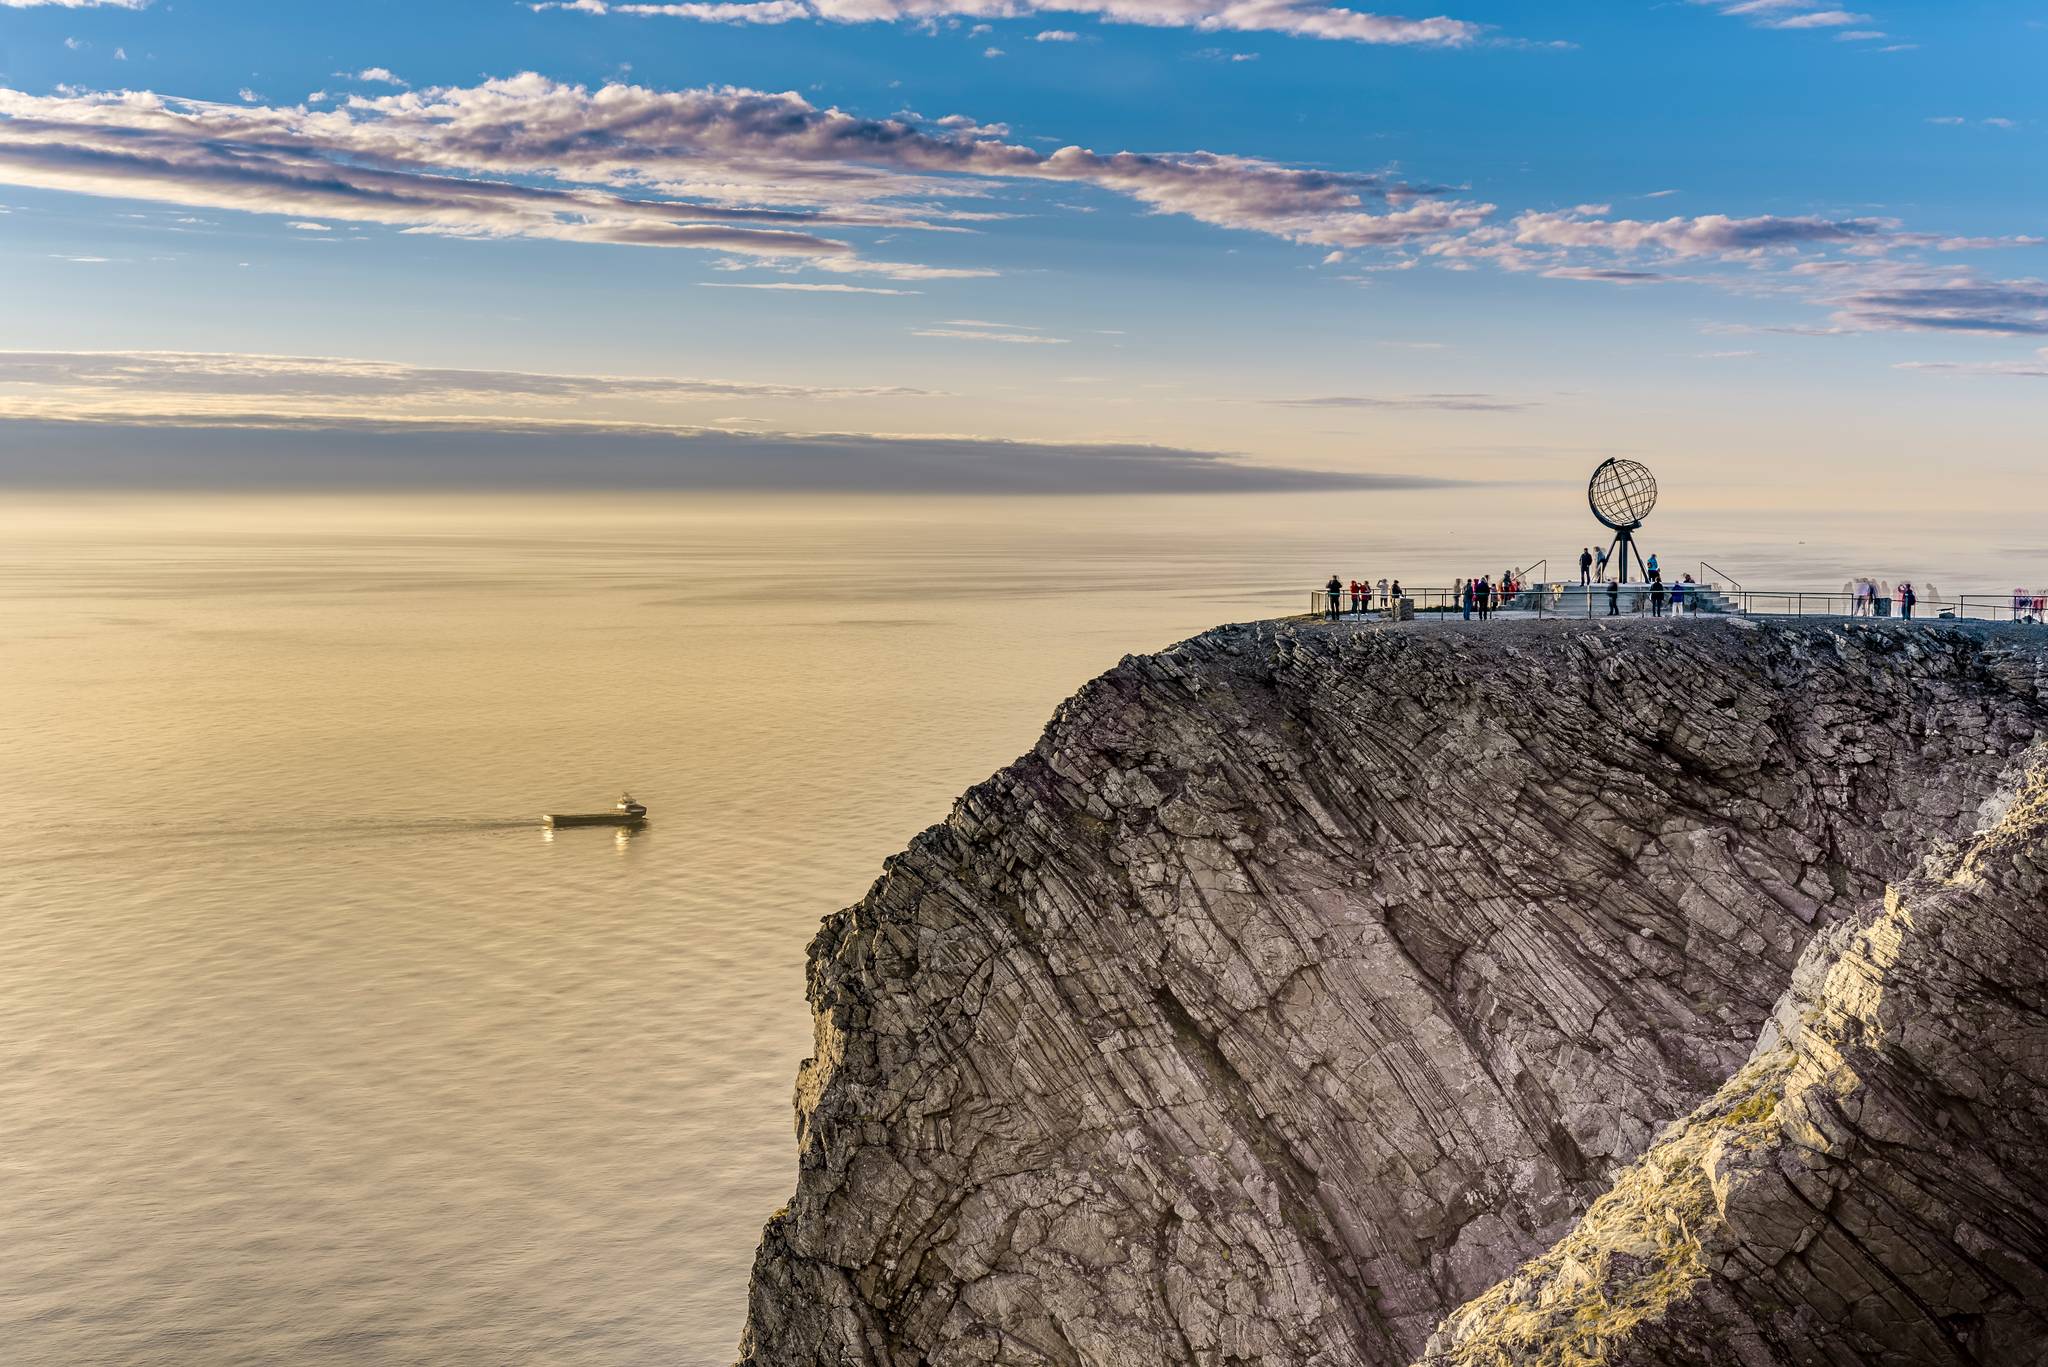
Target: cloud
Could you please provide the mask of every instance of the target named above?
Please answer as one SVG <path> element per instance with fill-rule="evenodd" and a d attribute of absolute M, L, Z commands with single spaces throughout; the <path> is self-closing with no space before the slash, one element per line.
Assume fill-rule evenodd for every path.
<path fill-rule="evenodd" d="M 389 68 L 374 66 L 362 70 L 356 74 L 355 79 L 361 82 L 387 84 L 409 89 L 409 83 L 395 75 Z"/>
<path fill-rule="evenodd" d="M 0 0 L 0 8 L 22 9 L 44 7 L 67 9 L 81 9 L 102 7 L 135 10 L 145 8 L 152 0 Z"/>
<path fill-rule="evenodd" d="M 699 287 L 724 289 L 902 296 L 922 294 L 917 290 L 861 286 L 839 283 L 803 282 L 699 282 Z"/>
<path fill-rule="evenodd" d="M 913 330 L 911 335 L 929 338 L 938 338 L 962 341 L 1035 345 L 1068 345 L 1068 339 L 1046 335 L 1036 330 L 994 330 L 1004 327 L 998 323 L 981 326 L 942 326 Z"/>
<path fill-rule="evenodd" d="M 985 195 L 996 184 L 1037 183 L 1090 187 L 1133 200 L 1153 211 L 1325 248 L 1393 244 L 1461 231 L 1485 220 L 1493 206 L 1445 199 L 1438 190 L 1375 172 L 1325 171 L 1218 153 L 1101 153 L 1074 145 L 1048 152 L 979 134 L 980 127 L 935 130 L 901 118 L 874 119 L 813 105 L 798 94 L 718 87 L 666 92 L 618 82 L 593 90 L 529 74 L 472 85 L 349 98 L 341 109 L 233 105 L 134 92 L 66 92 L 42 97 L 0 87 L 0 183 L 298 218 L 381 223 L 414 232 L 464 237 L 522 237 L 640 247 L 704 248 L 818 269 L 924 279 L 990 274 L 986 269 L 868 260 L 845 235 L 852 228 L 964 232 L 985 217 L 948 201 Z"/>
<path fill-rule="evenodd" d="M 1545 278 L 1596 281 L 1624 284 L 1653 283 L 1671 278 L 1663 273 L 1628 269 L 1579 266 L 1554 266 L 1541 272 Z"/>
<path fill-rule="evenodd" d="M 1456 482 L 1424 477 L 1310 470 L 1256 464 L 1228 453 L 1138 443 L 1011 441 L 980 436 L 839 432 L 789 433 L 602 423 L 300 418 L 255 412 L 203 421 L 0 419 L 0 484 L 37 487 L 361 487 L 626 488 L 987 494 L 1099 494 L 1433 488 Z"/>
<path fill-rule="evenodd" d="M 1320 39 L 1383 45 L 1462 47 L 1477 43 L 1487 31 L 1483 24 L 1444 17 L 1417 19 L 1384 15 L 1306 0 L 763 0 L 759 3 L 608 3 L 604 0 L 546 0 L 532 9 L 650 17 L 669 17 L 711 22 L 778 23 L 807 20 L 847 24 L 903 21 L 923 24 L 942 17 L 1014 18 L 1035 15 L 1088 15 L 1110 23 L 1214 32 L 1273 32 Z"/>
<path fill-rule="evenodd" d="M 1834 220 L 1817 217 L 1760 216 L 1740 219 L 1718 214 L 1651 221 L 1586 217 L 1575 211 L 1525 213 L 1514 221 L 1514 239 L 1518 244 L 1555 247 L 1588 247 L 1616 251 L 1656 251 L 1679 257 L 1721 256 L 1819 244 L 1844 244 L 1883 236 L 1896 225 L 1873 219 Z"/>
<path fill-rule="evenodd" d="M 1070 43 L 1078 41 L 1079 35 L 1073 31 L 1065 30 L 1043 30 L 1034 35 L 1033 41 L 1041 43 Z"/>
<path fill-rule="evenodd" d="M 1470 269 L 1474 260 L 1515 272 L 1537 272 L 1549 278 L 1630 284 L 1677 278 L 1636 265 L 1637 260 L 1749 265 L 1748 284 L 1755 286 L 1755 270 L 1776 257 L 1791 261 L 1787 274 L 1814 268 L 1815 252 L 1836 248 L 1853 254 L 1878 255 L 1902 247 L 1935 245 L 1932 235 L 1906 233 L 1892 220 L 1767 215 L 1744 217 L 1715 214 L 1646 220 L 1612 217 L 1607 205 L 1583 205 L 1568 209 L 1523 212 L 1506 225 L 1486 224 L 1421 245 L 1422 254 L 1451 269 Z M 1726 285 L 1735 283 L 1725 275 L 1699 278 Z"/>
<path fill-rule="evenodd" d="M 1998 336 L 2048 336 L 2048 282 L 2032 279 L 1988 280 L 1966 272 L 1931 276 L 1905 274 L 1867 284 L 1835 299 L 1838 324 L 1856 330 L 1952 332 Z"/>
<path fill-rule="evenodd" d="M 1759 28 L 1791 31 L 1852 28 L 1873 23 L 1872 16 L 1827 6 L 1820 0 L 1690 0 L 1694 4 L 1709 7 L 1726 16 L 1740 18 Z M 1888 36 L 1881 32 L 1866 31 L 1851 35 L 1837 35 L 1859 39 L 1881 39 Z"/>
<path fill-rule="evenodd" d="M 847 388 L 675 377 L 572 374 L 422 366 L 354 358 L 170 351 L 0 351 L 0 414 L 111 419 L 136 410 L 195 419 L 247 407 L 253 399 L 282 411 L 333 416 L 419 416 L 450 406 L 471 410 L 485 402 L 518 408 L 690 402 L 709 400 L 830 400 L 921 397 L 929 391 L 895 386 Z"/>
<path fill-rule="evenodd" d="M 2037 359 L 2029 361 L 1955 362 L 1951 361 L 1903 362 L 1894 365 L 1897 369 L 1979 376 L 2036 379 L 2048 379 L 2048 346 L 2036 352 Z"/>
<path fill-rule="evenodd" d="M 1792 30 L 1838 27 L 1871 23 L 1871 16 L 1842 10 L 1818 10 L 1760 21 L 1763 27 Z"/>
<path fill-rule="evenodd" d="M 1531 409 L 1535 404 L 1484 393 L 1468 392 L 1451 392 L 1388 397 L 1384 396 L 1343 395 L 1268 399 L 1261 402 L 1280 407 L 1389 410 L 1425 410 L 1459 412 L 1516 412 Z"/>

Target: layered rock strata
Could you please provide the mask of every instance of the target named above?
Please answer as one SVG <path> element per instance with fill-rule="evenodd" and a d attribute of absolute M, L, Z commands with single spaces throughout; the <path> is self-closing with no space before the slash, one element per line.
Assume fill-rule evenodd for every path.
<path fill-rule="evenodd" d="M 757 1258 L 742 1360 L 749 1364 L 1399 1364 L 1415 1358 L 1450 1313 L 1557 1244 L 1660 1132 L 1743 1070 L 1809 942 L 1973 829 L 2013 759 L 2048 725 L 2048 651 L 2015 630 L 1671 622 L 1231 627 L 1120 665 L 1065 704 L 1033 752 L 963 797 L 947 822 L 918 836 L 861 903 L 828 920 L 810 951 L 817 1048 L 798 1079 L 799 1180 L 793 1203 L 770 1222 Z"/>
<path fill-rule="evenodd" d="M 1705 1105 L 1672 1128 L 1617 1180 L 1561 1243 L 1454 1315 L 1431 1342 L 1427 1367 L 1696 1364 L 1700 1367 L 1776 1367 L 1780 1364 L 2033 1363 L 2048 1360 L 2048 952 L 2048 758 L 2030 765 L 2009 810 L 1960 857 L 1936 856 L 1869 916 L 1825 930 L 1808 951 L 1750 1063 Z"/>

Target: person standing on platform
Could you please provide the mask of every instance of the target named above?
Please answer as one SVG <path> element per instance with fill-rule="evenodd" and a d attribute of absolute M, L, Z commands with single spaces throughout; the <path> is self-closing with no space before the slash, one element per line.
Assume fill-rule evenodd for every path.
<path fill-rule="evenodd" d="M 1474 603 L 1473 582 L 1467 579 L 1460 581 L 1457 591 L 1461 604 L 1463 620 L 1470 622 Z"/>
<path fill-rule="evenodd" d="M 1328 620 L 1335 621 L 1342 615 L 1344 584 L 1334 572 L 1325 587 L 1325 612 Z"/>
<path fill-rule="evenodd" d="M 1613 617 L 1619 615 L 1619 582 L 1611 578 L 1606 581 L 1608 605 L 1608 616 Z"/>
<path fill-rule="evenodd" d="M 1582 587 L 1589 587 L 1591 582 L 1591 574 L 1594 558 L 1590 547 L 1584 547 L 1579 560 L 1580 583 Z"/>

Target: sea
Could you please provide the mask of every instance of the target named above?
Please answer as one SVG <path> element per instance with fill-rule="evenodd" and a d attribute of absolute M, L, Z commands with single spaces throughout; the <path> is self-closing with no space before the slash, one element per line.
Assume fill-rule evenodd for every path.
<path fill-rule="evenodd" d="M 890 856 L 969 787 L 1028 749 L 1059 702 L 1101 669 L 1221 623 L 1297 614 L 1330 573 L 1436 584 L 1545 559 L 1562 578 L 1594 529 L 1574 491 L 1531 487 L 1474 500 L 1440 491 L 1070 499 L 564 493 L 223 494 L 14 491 L 0 506 L 0 1361 L 27 1364 L 730 1364 L 756 1238 L 795 1183 L 791 1083 L 811 1043 L 803 964 L 819 919 L 858 899 Z M 2003 530 L 1970 519 L 1898 530 L 1787 514 L 1670 516 L 1665 565 L 1724 564 L 1750 584 L 1831 587 L 1860 572 L 1992 590 L 2046 564 L 2038 531 L 2017 510 Z M 625 789 L 652 809 L 645 831 L 544 830 L 542 811 L 603 809 Z"/>

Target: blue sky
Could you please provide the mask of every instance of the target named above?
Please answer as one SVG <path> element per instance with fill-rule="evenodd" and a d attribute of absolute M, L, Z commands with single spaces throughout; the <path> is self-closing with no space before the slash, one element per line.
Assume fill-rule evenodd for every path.
<path fill-rule="evenodd" d="M 1839 490 L 1845 477 L 1957 467 L 1990 482 L 2039 481 L 2038 433 L 2048 381 L 2046 8 L 1976 3 L 1837 7 L 1822 0 L 1712 0 L 1531 6 L 1473 3 L 1403 16 L 1293 0 L 1070 0 L 1088 13 L 978 0 L 757 0 L 648 15 L 619 4 L 0 4 L 0 349 L 0 474 L 51 481 L 101 443 L 148 451 L 150 431 L 269 430 L 283 452 L 315 425 L 432 460 L 437 441 L 559 441 L 566 468 L 603 442 L 674 436 L 725 463 L 811 436 L 947 440 L 927 464 L 940 487 L 966 441 L 1052 480 L 1141 447 L 1178 481 L 1226 465 L 1319 472 L 1335 481 L 1544 480 L 1614 452 L 1711 468 L 1738 502 L 1746 489 Z M 174 482 L 194 443 L 164 439 L 163 477 Z M 778 458 L 770 480 L 809 478 Z"/>

